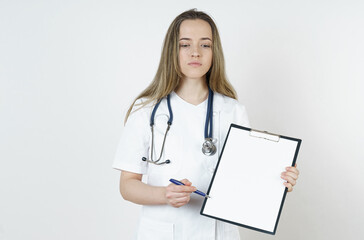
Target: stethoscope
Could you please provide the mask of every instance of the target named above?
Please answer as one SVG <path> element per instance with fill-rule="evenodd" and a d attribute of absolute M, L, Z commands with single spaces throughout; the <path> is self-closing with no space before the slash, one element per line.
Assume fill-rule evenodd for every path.
<path fill-rule="evenodd" d="M 216 154 L 216 147 L 213 141 L 212 135 L 213 123 L 213 91 L 209 88 L 208 102 L 204 134 L 205 140 L 202 146 L 202 151 L 205 155 L 210 156 Z M 162 100 L 158 101 L 153 110 L 151 115 L 150 122 L 151 131 L 152 135 L 151 148 L 151 155 L 150 160 L 143 156 L 142 160 L 151 163 L 158 165 L 168 164 L 172 162 L 168 159 L 162 162 L 160 162 L 164 149 L 167 134 L 172 124 L 173 120 L 173 113 L 171 108 L 170 99 L 170 95 L 167 95 L 167 103 L 169 114 L 169 118 L 167 122 L 167 128 L 165 132 L 163 141 L 160 154 L 157 160 L 153 160 L 154 140 L 154 120 L 156 112 Z"/>

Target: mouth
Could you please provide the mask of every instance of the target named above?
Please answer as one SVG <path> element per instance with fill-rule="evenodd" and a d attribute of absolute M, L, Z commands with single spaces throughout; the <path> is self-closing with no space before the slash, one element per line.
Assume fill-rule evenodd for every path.
<path fill-rule="evenodd" d="M 203 65 L 202 64 L 198 62 L 191 62 L 187 64 L 194 67 L 196 67 Z"/>

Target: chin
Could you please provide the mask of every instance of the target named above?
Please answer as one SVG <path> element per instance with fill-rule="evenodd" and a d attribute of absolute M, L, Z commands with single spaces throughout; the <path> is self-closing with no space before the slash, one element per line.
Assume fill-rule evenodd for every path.
<path fill-rule="evenodd" d="M 196 79 L 205 78 L 207 72 L 203 72 L 205 73 L 195 73 L 185 74 L 183 75 L 187 78 Z"/>

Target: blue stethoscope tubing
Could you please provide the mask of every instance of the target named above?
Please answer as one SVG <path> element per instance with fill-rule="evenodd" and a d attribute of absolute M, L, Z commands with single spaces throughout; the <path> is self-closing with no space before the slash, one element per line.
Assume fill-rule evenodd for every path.
<path fill-rule="evenodd" d="M 212 126 L 213 122 L 212 121 L 213 104 L 213 93 L 209 87 L 209 91 L 208 104 L 207 111 L 205 125 L 205 131 L 204 133 L 205 139 L 208 138 L 212 138 Z M 210 128 L 210 130 L 208 133 L 208 129 Z"/>
<path fill-rule="evenodd" d="M 157 102 L 152 112 L 150 120 L 150 125 L 152 134 L 151 151 L 151 155 L 150 160 L 143 156 L 142 160 L 151 163 L 158 165 L 169 164 L 171 161 L 168 159 L 162 162 L 160 162 L 163 153 L 166 137 L 169 130 L 173 122 L 173 114 L 170 102 L 170 93 L 167 96 L 167 103 L 169 114 L 169 118 L 167 122 L 167 128 L 164 137 L 159 158 L 153 161 L 154 139 L 154 121 L 156 112 L 162 100 L 162 99 Z M 213 95 L 214 97 L 213 91 L 209 88 L 208 102 L 206 118 L 205 125 L 205 132 L 204 130 L 205 141 L 203 144 L 202 151 L 204 154 L 209 156 L 215 154 L 216 150 L 216 146 L 214 145 L 212 137 L 213 121 Z"/>

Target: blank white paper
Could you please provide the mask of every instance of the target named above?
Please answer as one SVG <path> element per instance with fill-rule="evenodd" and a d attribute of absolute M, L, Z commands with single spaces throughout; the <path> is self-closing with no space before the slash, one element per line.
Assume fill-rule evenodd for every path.
<path fill-rule="evenodd" d="M 268 140 L 261 138 L 250 136 L 250 131 L 234 127 L 231 127 L 214 179 L 209 192 L 211 198 L 207 199 L 202 213 L 211 216 L 266 231 L 273 232 L 276 224 L 278 215 L 285 191 L 284 180 L 280 178 L 281 174 L 287 166 L 291 166 L 294 158 L 298 142 L 296 141 L 280 138 L 278 142 Z"/>

